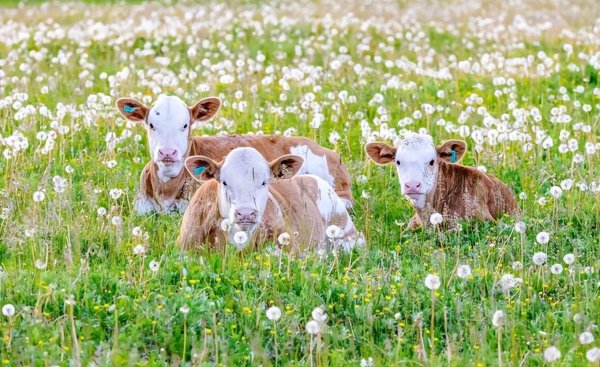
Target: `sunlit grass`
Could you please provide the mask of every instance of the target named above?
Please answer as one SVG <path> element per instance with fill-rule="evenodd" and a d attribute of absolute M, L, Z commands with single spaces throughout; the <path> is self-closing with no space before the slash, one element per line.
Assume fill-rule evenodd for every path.
<path fill-rule="evenodd" d="M 549 30 L 534 36 L 544 17 L 561 9 L 519 6 L 529 23 L 523 30 L 486 9 L 492 25 L 504 24 L 505 31 L 477 23 L 444 24 L 435 10 L 427 21 L 419 4 L 348 5 L 357 15 L 344 17 L 338 5 L 328 6 L 340 17 L 325 18 L 326 4 L 277 5 L 265 13 L 265 6 L 248 2 L 223 5 L 94 5 L 62 5 L 28 5 L 15 12 L 3 12 L 0 42 L 0 211 L 0 306 L 14 305 L 1 316 L 0 364 L 7 365 L 101 365 L 174 364 L 184 360 L 192 365 L 400 365 L 404 364 L 475 365 L 543 365 L 546 348 L 556 346 L 562 354 L 557 364 L 586 365 L 591 348 L 598 348 L 600 309 L 600 174 L 598 154 L 598 71 L 592 56 L 599 52 L 587 15 L 567 24 L 574 37 Z M 337 257 L 270 255 L 265 251 L 213 253 L 205 249 L 181 254 L 175 243 L 181 217 L 174 215 L 135 216 L 132 205 L 141 170 L 148 159 L 144 128 L 124 122 L 114 106 L 115 97 L 134 96 L 152 101 L 161 93 L 176 94 L 190 104 L 207 95 L 219 95 L 225 103 L 216 120 L 194 131 L 199 134 L 295 131 L 339 152 L 354 178 L 354 221 L 367 237 L 367 248 Z M 520 198 L 523 218 L 504 218 L 497 223 L 467 222 L 457 231 L 406 231 L 413 210 L 400 195 L 394 170 L 369 163 L 363 149 L 367 140 L 392 140 L 404 129 L 416 131 L 424 127 L 438 141 L 463 137 L 470 147 L 463 164 L 482 167 L 508 184 Z M 314 336 L 305 330 L 315 308 L 322 306 L 328 317 Z M 506 315 L 500 338 L 502 352 L 497 355 L 498 335 L 491 318 L 498 309 Z M 440 288 L 432 291 L 424 282 L 428 273 L 440 276 Z M 283 316 L 275 323 L 264 314 L 270 306 L 280 307 Z M 458 265 L 469 265 L 472 274 L 464 279 L 457 276 Z M 596 340 L 584 345 L 578 338 L 587 329 Z M 55 175 L 67 180 L 63 192 L 55 191 Z M 534 265 L 533 253 L 547 254 L 545 265 Z M 541 245 L 535 238 L 542 231 L 549 233 L 549 242 Z M 410 24 L 396 21 L 412 11 L 417 15 Z M 382 21 L 365 26 L 366 18 L 382 13 Z M 28 141 L 26 149 L 15 148 L 19 133 Z M 554 198 L 549 192 L 553 186 L 563 187 L 562 197 Z M 317 113 L 325 117 L 318 129 L 310 126 Z M 559 275 L 549 271 L 553 264 L 563 264 Z M 525 233 L 516 231 L 518 220 L 525 222 Z M 33 201 L 37 191 L 45 192 L 43 201 Z M 337 142 L 329 139 L 333 130 L 341 135 Z M 557 116 L 569 116 L 566 122 L 554 122 Z M 457 9 L 471 12 L 464 1 Z M 562 258 L 574 253 L 574 263 Z"/>

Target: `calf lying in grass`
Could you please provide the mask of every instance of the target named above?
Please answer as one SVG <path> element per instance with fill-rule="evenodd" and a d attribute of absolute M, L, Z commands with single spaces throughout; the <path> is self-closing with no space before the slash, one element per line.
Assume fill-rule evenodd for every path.
<path fill-rule="evenodd" d="M 290 236 L 289 250 L 296 253 L 308 247 L 327 243 L 326 229 L 330 226 L 340 230 L 334 237 L 346 249 L 352 248 L 358 236 L 345 204 L 326 181 L 316 175 L 295 175 L 303 164 L 303 158 L 295 155 L 285 155 L 269 162 L 254 148 L 243 147 L 232 150 L 222 162 L 218 163 L 208 157 L 193 156 L 186 159 L 186 168 L 197 181 L 207 181 L 197 191 L 183 217 L 178 242 L 183 249 L 196 245 L 209 244 L 212 248 L 221 247 L 226 241 L 240 248 L 260 244 L 267 240 L 276 240 L 279 235 L 286 231 Z"/>
<path fill-rule="evenodd" d="M 455 221 L 460 219 L 481 218 L 485 220 L 496 220 L 504 214 L 517 214 L 518 208 L 513 192 L 499 180 L 476 169 L 452 163 L 459 162 L 466 150 L 466 142 L 454 140 L 448 141 L 436 148 L 430 135 L 414 134 L 399 141 L 396 147 L 383 143 L 370 143 L 366 145 L 366 152 L 373 161 L 381 165 L 393 163 L 396 167 L 402 192 L 410 201 L 416 212 L 409 224 L 410 229 L 420 226 L 427 227 L 430 223 L 431 214 L 440 213 L 446 221 Z"/>
<path fill-rule="evenodd" d="M 220 99 L 213 97 L 205 98 L 197 102 L 193 107 L 189 107 L 176 96 L 161 96 L 152 107 L 148 108 L 143 103 L 131 98 L 122 98 L 117 101 L 117 107 L 123 116 L 130 121 L 144 122 L 148 135 L 148 141 L 152 160 L 145 166 L 140 178 L 140 191 L 135 201 L 135 208 L 139 215 L 156 211 L 165 212 L 174 210 L 183 213 L 198 185 L 183 168 L 185 159 L 191 155 L 204 155 L 220 162 L 232 149 L 242 146 L 255 148 L 268 159 L 274 159 L 282 155 L 291 153 L 301 155 L 305 161 L 299 171 L 304 174 L 314 174 L 324 179 L 334 187 L 339 196 L 346 200 L 348 205 L 353 201 L 350 186 L 350 177 L 338 154 L 305 137 L 259 136 L 246 135 L 239 136 L 200 137 L 191 135 L 191 124 L 195 121 L 207 121 L 217 113 L 221 105 Z"/>

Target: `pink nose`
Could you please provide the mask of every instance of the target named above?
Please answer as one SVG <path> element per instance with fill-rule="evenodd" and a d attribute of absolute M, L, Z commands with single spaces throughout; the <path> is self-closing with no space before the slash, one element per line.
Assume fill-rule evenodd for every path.
<path fill-rule="evenodd" d="M 240 208 L 235 211 L 235 216 L 236 222 L 247 223 L 254 223 L 256 220 L 258 213 L 258 211 L 254 209 L 248 208 Z"/>
<path fill-rule="evenodd" d="M 175 160 L 177 157 L 177 150 L 172 148 L 160 148 L 158 151 L 159 159 L 162 160 L 167 159 L 171 160 Z"/>
<path fill-rule="evenodd" d="M 421 186 L 422 188 L 421 182 L 414 180 L 412 180 L 405 183 L 404 184 L 404 194 L 417 194 L 421 193 Z"/>

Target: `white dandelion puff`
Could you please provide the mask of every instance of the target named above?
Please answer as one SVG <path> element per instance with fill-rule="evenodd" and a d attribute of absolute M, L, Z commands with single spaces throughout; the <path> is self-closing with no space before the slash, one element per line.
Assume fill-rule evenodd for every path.
<path fill-rule="evenodd" d="M 549 242 L 550 238 L 550 236 L 548 232 L 541 231 L 543 232 L 539 232 L 536 236 L 536 241 L 540 244 L 546 244 Z"/>
<path fill-rule="evenodd" d="M 561 358 L 561 354 L 560 350 L 556 347 L 555 346 L 551 346 L 549 347 L 543 351 L 543 357 L 546 362 L 552 362 L 556 361 Z"/>
<path fill-rule="evenodd" d="M 2 314 L 7 317 L 11 317 L 14 316 L 15 312 L 15 307 L 11 304 L 5 304 L 2 308 Z"/>
<path fill-rule="evenodd" d="M 440 287 L 441 283 L 441 282 L 440 278 L 436 275 L 432 274 L 428 274 L 425 279 L 425 284 L 428 289 L 432 290 L 436 290 Z"/>
<path fill-rule="evenodd" d="M 505 315 L 503 311 L 502 310 L 498 310 L 496 311 L 495 311 L 492 318 L 492 322 L 493 326 L 498 328 L 499 327 L 505 324 Z"/>
<path fill-rule="evenodd" d="M 306 332 L 310 333 L 308 334 L 317 335 L 320 331 L 320 327 L 318 322 L 314 320 L 311 320 L 307 322 L 306 327 Z"/>
<path fill-rule="evenodd" d="M 466 265 L 461 265 L 457 267 L 457 269 L 456 273 L 459 278 L 463 279 L 467 279 L 471 274 L 471 270 L 470 266 L 465 264 Z"/>
<path fill-rule="evenodd" d="M 273 306 L 266 310 L 266 316 L 269 320 L 274 321 L 275 321 L 279 320 L 282 314 L 281 310 L 280 308 L 276 306 Z"/>
<path fill-rule="evenodd" d="M 543 252 L 535 252 L 532 258 L 534 264 L 540 266 L 547 262 L 547 255 Z"/>

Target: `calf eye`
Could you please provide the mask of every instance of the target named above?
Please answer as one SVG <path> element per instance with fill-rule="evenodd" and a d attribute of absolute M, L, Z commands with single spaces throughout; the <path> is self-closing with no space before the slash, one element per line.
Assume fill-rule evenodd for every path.
<path fill-rule="evenodd" d="M 183 127 L 183 129 L 186 129 L 188 126 L 188 124 L 185 124 Z"/>
<path fill-rule="evenodd" d="M 396 160 L 396 164 L 399 165 L 400 165 L 400 161 L 398 160 Z"/>
<path fill-rule="evenodd" d="M 224 186 L 227 186 L 227 183 L 224 181 L 222 182 Z"/>
<path fill-rule="evenodd" d="M 430 166 L 433 166 L 434 164 L 434 160 L 431 160 L 429 163 Z"/>
<path fill-rule="evenodd" d="M 150 123 L 149 126 L 153 131 L 154 129 L 154 127 L 152 123 Z"/>
<path fill-rule="evenodd" d="M 262 184 L 262 186 L 265 186 L 266 185 L 266 181 L 263 181 Z"/>

